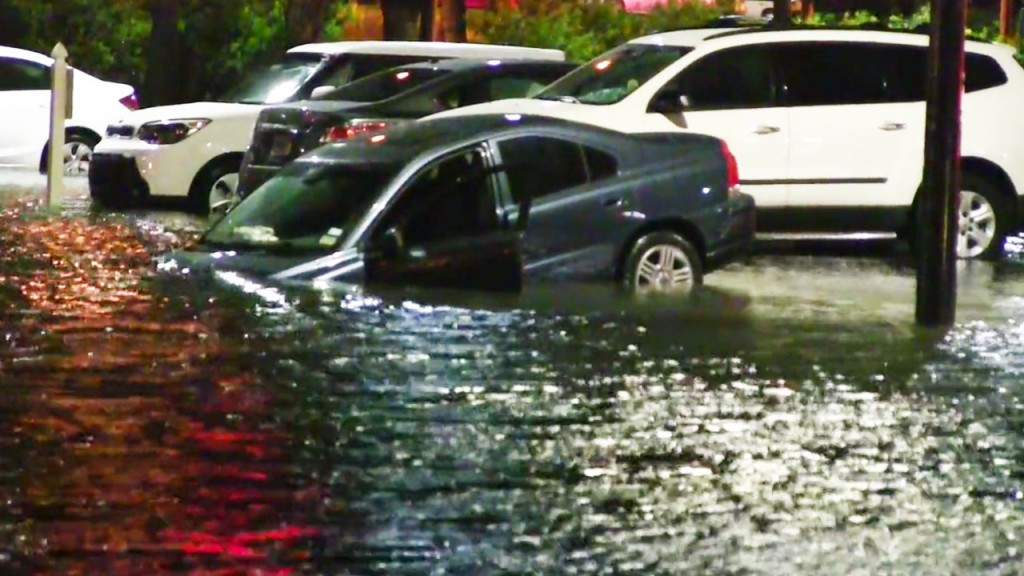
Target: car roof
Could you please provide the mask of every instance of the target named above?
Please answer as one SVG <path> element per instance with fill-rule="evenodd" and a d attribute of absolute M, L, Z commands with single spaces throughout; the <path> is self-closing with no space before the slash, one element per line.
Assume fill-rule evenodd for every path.
<path fill-rule="evenodd" d="M 450 71 L 454 72 L 489 68 L 499 66 L 505 66 L 516 67 L 521 66 L 562 67 L 573 68 L 577 65 L 568 62 L 530 58 L 473 59 L 467 58 L 452 58 L 441 60 L 416 62 L 396 67 L 396 69 L 433 69 Z"/>
<path fill-rule="evenodd" d="M 334 42 L 305 44 L 288 49 L 288 53 L 308 53 L 328 55 L 337 55 L 346 53 L 361 54 L 402 55 L 445 58 L 467 57 L 480 59 L 495 58 L 529 58 L 545 60 L 565 60 L 565 54 L 562 50 L 501 45 L 416 41 L 340 41 Z"/>
<path fill-rule="evenodd" d="M 49 66 L 53 63 L 53 59 L 46 55 L 33 51 L 7 46 L 0 46 L 0 57 L 16 58 L 30 61 Z"/>
<path fill-rule="evenodd" d="M 632 39 L 629 44 L 643 44 L 688 47 L 694 48 L 715 43 L 734 45 L 768 42 L 801 41 L 817 40 L 824 41 L 855 41 L 879 43 L 893 43 L 922 46 L 928 46 L 929 34 L 912 30 L 867 29 L 863 28 L 811 26 L 802 28 L 794 26 L 784 27 L 774 27 L 769 24 L 761 26 L 746 26 L 735 28 L 699 28 L 668 31 Z M 985 53 L 1004 53 L 1008 50 L 1013 51 L 1012 47 L 973 40 L 968 40 L 965 47 L 971 51 Z"/>

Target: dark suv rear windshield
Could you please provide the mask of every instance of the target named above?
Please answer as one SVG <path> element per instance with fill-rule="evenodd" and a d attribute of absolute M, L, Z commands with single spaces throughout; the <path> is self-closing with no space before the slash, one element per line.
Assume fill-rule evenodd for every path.
<path fill-rule="evenodd" d="M 588 104 L 612 104 L 620 101 L 671 64 L 693 49 L 689 47 L 640 44 L 627 44 L 610 50 L 558 80 L 536 95 L 537 99 L 558 100 Z"/>
<path fill-rule="evenodd" d="M 317 99 L 361 102 L 375 102 L 393 97 L 447 74 L 450 71 L 430 68 L 399 68 L 376 73 L 351 83 L 317 98 Z"/>

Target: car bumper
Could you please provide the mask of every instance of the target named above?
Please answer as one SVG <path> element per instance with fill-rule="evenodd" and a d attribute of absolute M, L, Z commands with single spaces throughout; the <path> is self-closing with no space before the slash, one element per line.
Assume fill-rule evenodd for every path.
<path fill-rule="evenodd" d="M 742 194 L 730 202 L 728 220 L 725 227 L 725 231 L 714 245 L 708 247 L 708 251 L 705 260 L 705 272 L 710 272 L 723 267 L 733 262 L 746 260 L 752 252 L 756 228 L 756 208 L 754 199 L 746 194 Z"/>
<path fill-rule="evenodd" d="M 142 176 L 133 157 L 116 154 L 94 153 L 91 160 L 88 175 L 89 191 L 94 198 L 113 199 L 143 198 L 149 196 L 149 187 L 146 181 Z"/>
<path fill-rule="evenodd" d="M 161 146 L 130 139 L 104 138 L 94 152 L 94 163 L 96 156 L 129 158 L 135 164 L 136 170 L 143 181 L 149 194 L 155 196 L 188 197 L 194 177 L 207 160 L 201 149 L 196 151 L 195 146 L 183 145 L 187 140 L 179 144 Z"/>

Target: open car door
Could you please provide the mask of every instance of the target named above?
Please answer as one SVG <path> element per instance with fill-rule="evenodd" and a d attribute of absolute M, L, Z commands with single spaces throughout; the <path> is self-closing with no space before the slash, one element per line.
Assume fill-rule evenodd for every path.
<path fill-rule="evenodd" d="M 530 200 L 522 202 L 514 223 L 503 219 L 498 212 L 496 180 L 497 169 L 486 167 L 482 148 L 456 154 L 454 162 L 448 157 L 414 177 L 414 183 L 403 191 L 376 228 L 364 251 L 364 270 L 366 284 L 390 284 L 500 292 L 520 292 L 523 284 L 522 234 L 529 214 Z"/>

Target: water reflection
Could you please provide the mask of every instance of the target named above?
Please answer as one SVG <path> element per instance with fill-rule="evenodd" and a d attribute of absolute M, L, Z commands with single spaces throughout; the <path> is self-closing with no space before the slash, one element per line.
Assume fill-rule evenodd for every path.
<path fill-rule="evenodd" d="M 156 227 L 125 226 L 115 220 L 30 220 L 13 213 L 0 218 L 0 383 L 8 393 L 0 404 L 1 564 L 35 574 L 655 574 L 881 574 L 1014 573 L 1022 563 L 1022 431 L 1020 274 L 1011 267 L 975 267 L 962 275 L 963 323 L 946 334 L 912 329 L 912 274 L 863 261 L 779 261 L 724 273 L 694 301 L 636 301 L 608 291 L 571 287 L 539 289 L 511 299 L 448 293 L 275 284 L 232 274 L 205 279 L 154 277 L 149 255 L 181 239 Z"/>

